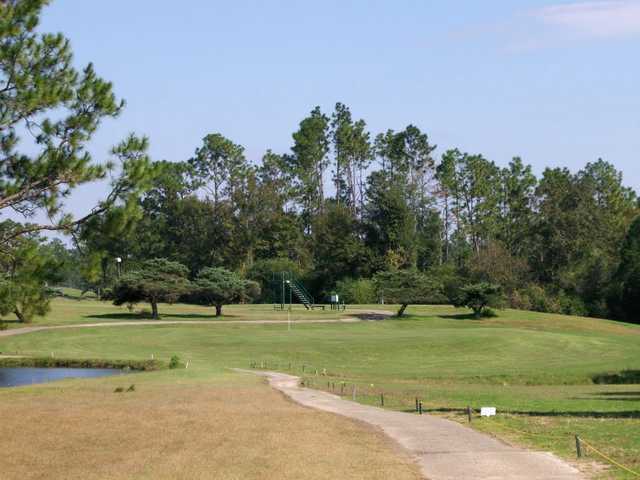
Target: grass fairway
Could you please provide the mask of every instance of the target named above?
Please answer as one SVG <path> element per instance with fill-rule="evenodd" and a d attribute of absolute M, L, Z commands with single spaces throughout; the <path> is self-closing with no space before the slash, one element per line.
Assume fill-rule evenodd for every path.
<path fill-rule="evenodd" d="M 2 353 L 72 357 L 145 359 L 152 355 L 167 359 L 174 353 L 191 362 L 188 370 L 140 374 L 132 382 L 152 381 L 154 388 L 139 387 L 131 398 L 140 398 L 140 408 L 157 392 L 167 388 L 180 397 L 182 391 L 213 393 L 221 377 L 238 382 L 256 382 L 225 373 L 227 367 L 247 367 L 252 360 L 278 364 L 280 370 L 301 374 L 302 364 L 316 387 L 327 388 L 345 382 L 358 385 L 359 401 L 376 404 L 384 391 L 386 408 L 412 410 L 415 396 L 421 398 L 425 407 L 462 421 L 461 407 L 495 406 L 502 414 L 495 418 L 475 421 L 473 426 L 517 443 L 554 451 L 570 459 L 575 457 L 573 434 L 579 434 L 604 452 L 636 470 L 640 468 L 640 385 L 593 385 L 591 377 L 598 374 L 640 369 L 640 327 L 600 320 L 506 310 L 497 319 L 471 320 L 463 312 L 449 307 L 411 307 L 409 319 L 347 324 L 296 324 L 290 333 L 284 325 L 192 325 L 56 330 L 0 339 Z M 3 409 L 20 404 L 35 414 L 55 399 L 70 395 L 68 405 L 83 405 L 85 390 L 101 389 L 102 398 L 120 398 L 110 393 L 118 378 L 65 382 L 55 385 L 0 391 L 0 404 Z M 271 307 L 234 307 L 226 311 L 236 318 L 287 318 L 282 312 L 274 312 Z M 78 318 L 64 318 L 59 309 L 67 309 L 69 300 L 56 300 L 51 321 L 77 322 Z M 111 306 L 84 299 L 82 308 L 110 313 Z M 602 478 L 635 478 L 616 469 L 599 472 Z M 314 312 L 308 315 L 332 317 L 336 312 Z M 590 456 L 582 462 L 585 466 L 597 457 Z M 222 417 L 233 424 L 235 414 Z M 183 419 L 188 420 L 192 414 L 186 409 Z M 328 375 L 315 377 L 315 369 Z M 42 397 L 42 407 L 34 401 Z"/>
<path fill-rule="evenodd" d="M 29 326 L 46 326 L 67 325 L 91 323 L 103 323 L 150 319 L 150 308 L 144 304 L 137 305 L 134 311 L 130 311 L 124 306 L 116 306 L 108 302 L 100 302 L 92 298 L 67 296 L 69 297 L 57 298 L 52 302 L 52 311 L 45 317 L 36 317 Z M 251 321 L 256 320 L 286 320 L 286 313 L 274 309 L 272 305 L 233 305 L 225 306 L 221 317 L 215 318 L 215 308 L 182 304 L 160 305 L 160 313 L 163 320 L 175 321 L 186 320 L 190 321 L 233 320 Z M 320 309 L 309 311 L 296 304 L 291 315 L 291 321 L 331 319 L 347 318 L 351 315 L 358 315 L 358 308 L 352 309 L 346 312 L 328 310 L 324 311 Z M 12 316 L 8 316 L 4 321 L 8 328 L 18 328 L 26 326 Z"/>

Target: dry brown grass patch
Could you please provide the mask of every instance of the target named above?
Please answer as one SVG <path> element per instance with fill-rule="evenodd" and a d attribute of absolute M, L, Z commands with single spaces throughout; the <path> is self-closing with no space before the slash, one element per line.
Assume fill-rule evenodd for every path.
<path fill-rule="evenodd" d="M 303 479 L 420 479 L 417 467 L 381 434 L 353 421 L 295 405 L 257 380 L 232 379 L 232 383 L 171 385 L 135 382 L 136 392 L 113 394 L 114 380 L 79 382 L 63 388 L 50 386 L 1 392 L 0 403 L 3 418 L 0 423 L 1 475 L 4 480 L 57 479 Z M 125 388 L 130 380 L 120 380 Z"/>

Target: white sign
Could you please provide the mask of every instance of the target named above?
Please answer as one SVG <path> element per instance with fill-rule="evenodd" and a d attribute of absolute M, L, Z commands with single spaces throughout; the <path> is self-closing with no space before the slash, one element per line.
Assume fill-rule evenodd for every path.
<path fill-rule="evenodd" d="M 495 416 L 496 414 L 496 408 L 494 407 L 481 407 L 481 410 L 480 415 L 483 417 L 487 416 L 485 417 Z"/>

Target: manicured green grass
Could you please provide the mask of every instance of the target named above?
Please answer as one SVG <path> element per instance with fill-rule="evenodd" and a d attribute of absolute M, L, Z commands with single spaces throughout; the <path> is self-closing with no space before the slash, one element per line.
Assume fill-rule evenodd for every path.
<path fill-rule="evenodd" d="M 499 417 L 474 421 L 473 426 L 519 443 L 552 450 L 568 458 L 574 457 L 573 434 L 579 434 L 609 455 L 638 470 L 640 462 L 640 385 L 593 385 L 591 378 L 598 374 L 640 369 L 640 327 L 602 320 L 506 310 L 497 319 L 471 320 L 466 311 L 444 306 L 430 307 L 409 307 L 410 316 L 403 320 L 394 319 L 353 324 L 298 324 L 289 332 L 286 325 L 197 325 L 76 329 L 40 332 L 0 339 L 0 349 L 4 353 L 92 358 L 123 359 L 168 358 L 175 353 L 192 366 L 183 374 L 203 380 L 230 367 L 247 368 L 252 361 L 295 373 L 309 377 L 317 388 L 335 388 L 346 381 L 348 391 L 356 383 L 360 402 L 379 403 L 380 392 L 385 394 L 385 407 L 412 411 L 416 397 L 421 398 L 426 408 L 463 421 L 461 409 L 467 407 L 496 406 Z M 231 318 L 286 319 L 286 313 L 273 311 L 271 306 L 242 306 L 226 309 Z M 57 300 L 53 317 L 70 324 L 78 320 L 69 304 Z M 82 301 L 81 315 L 92 309 L 103 313 L 115 307 L 92 301 Z M 162 307 L 160 311 L 190 314 L 185 306 Z M 613 478 L 633 478 L 616 469 L 603 473 Z M 335 315 L 335 312 L 301 313 L 301 315 Z"/>
<path fill-rule="evenodd" d="M 30 325 L 38 326 L 43 325 L 69 325 L 73 324 L 148 320 L 150 316 L 150 308 L 145 304 L 135 305 L 134 310 L 130 311 L 126 306 L 116 306 L 108 301 L 98 301 L 90 297 L 76 297 L 54 298 L 51 311 L 46 317 L 36 317 Z M 223 308 L 223 315 L 215 319 L 215 308 L 182 304 L 160 305 L 161 319 L 173 321 L 182 320 L 196 321 L 227 320 L 286 320 L 286 312 L 275 310 L 272 305 L 228 305 Z M 307 310 L 301 305 L 294 305 L 291 314 L 291 321 L 332 319 L 345 318 L 352 314 L 357 313 L 358 309 L 352 309 L 346 312 L 330 310 L 327 305 L 326 310 Z M 4 319 L 9 328 L 18 328 L 26 325 L 17 321 L 15 317 L 9 316 Z"/>

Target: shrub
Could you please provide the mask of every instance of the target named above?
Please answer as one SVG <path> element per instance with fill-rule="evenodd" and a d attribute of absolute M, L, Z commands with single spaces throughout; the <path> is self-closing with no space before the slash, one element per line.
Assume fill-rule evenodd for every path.
<path fill-rule="evenodd" d="M 557 298 L 557 302 L 560 308 L 561 313 L 568 315 L 585 316 L 589 314 L 589 311 L 584 302 L 578 297 L 569 295 L 561 291 Z"/>
<path fill-rule="evenodd" d="M 494 318 L 498 317 L 498 313 L 493 309 L 489 307 L 485 307 L 481 312 L 481 316 L 484 318 Z"/>
<path fill-rule="evenodd" d="M 598 384 L 636 384 L 640 383 L 640 370 L 624 370 L 617 373 L 603 373 L 595 375 L 592 378 L 593 383 Z"/>
<path fill-rule="evenodd" d="M 515 290 L 510 294 L 509 299 L 509 304 L 511 308 L 522 310 L 533 310 L 531 300 L 525 291 Z"/>
<path fill-rule="evenodd" d="M 109 360 L 87 359 L 71 359 L 44 357 L 37 358 L 29 357 L 23 357 L 19 358 L 0 358 L 0 367 L 27 367 L 50 368 L 56 367 L 73 368 L 108 368 L 141 371 L 152 371 L 159 370 L 166 367 L 166 363 L 155 360 Z"/>
<path fill-rule="evenodd" d="M 175 355 L 173 355 L 170 360 L 169 364 L 169 368 L 171 369 L 175 369 L 179 367 L 180 365 L 180 360 L 179 356 Z"/>
<path fill-rule="evenodd" d="M 352 279 L 348 278 L 343 280 L 338 281 L 336 285 L 336 290 L 340 297 L 345 303 L 352 304 L 370 304 L 377 303 L 375 284 L 372 279 Z"/>
<path fill-rule="evenodd" d="M 522 295 L 526 295 L 530 303 L 530 309 L 534 311 L 552 313 L 561 313 L 561 308 L 557 299 L 557 298 L 550 294 L 543 288 L 537 285 L 530 285 L 523 290 Z"/>

